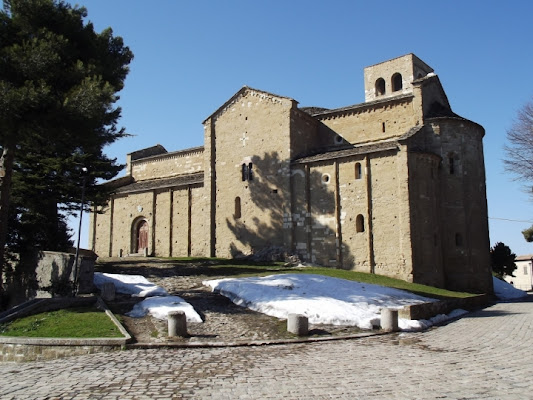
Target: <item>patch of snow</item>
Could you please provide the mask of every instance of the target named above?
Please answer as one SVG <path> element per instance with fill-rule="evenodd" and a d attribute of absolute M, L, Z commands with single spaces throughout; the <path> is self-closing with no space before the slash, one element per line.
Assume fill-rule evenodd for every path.
<path fill-rule="evenodd" d="M 494 292 L 496 296 L 499 300 L 508 300 L 521 298 L 527 296 L 527 292 L 517 289 L 510 284 L 497 278 L 493 277 L 493 282 Z"/>
<path fill-rule="evenodd" d="M 163 320 L 167 319 L 168 313 L 172 311 L 185 311 L 187 322 L 203 322 L 201 318 L 191 305 L 181 298 L 177 296 L 154 296 L 146 299 L 135 305 L 131 312 L 126 315 L 136 318 L 142 317 L 149 313 L 155 318 Z"/>
<path fill-rule="evenodd" d="M 288 274 L 262 277 L 230 278 L 204 281 L 203 284 L 212 288 L 212 290 L 226 296 L 236 304 L 272 316 L 282 319 L 288 318 L 288 313 L 297 313 L 307 316 L 311 324 L 325 324 L 355 326 L 364 329 L 372 329 L 373 326 L 380 325 L 381 308 L 401 309 L 403 306 L 437 301 L 400 290 L 376 285 L 317 275 L 305 274 Z M 424 328 L 433 325 L 432 321 L 415 321 L 399 318 L 399 327 L 403 330 Z"/>
<path fill-rule="evenodd" d="M 152 283 L 142 276 L 140 275 L 128 275 L 118 274 L 102 273 L 94 272 L 94 283 L 97 288 L 101 289 L 104 283 L 112 282 L 115 286 L 116 293 L 129 294 L 134 297 L 164 296 L 168 295 L 166 290 Z"/>

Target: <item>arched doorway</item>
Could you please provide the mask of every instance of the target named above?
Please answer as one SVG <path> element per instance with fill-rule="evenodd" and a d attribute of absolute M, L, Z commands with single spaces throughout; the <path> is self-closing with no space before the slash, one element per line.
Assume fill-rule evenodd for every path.
<path fill-rule="evenodd" d="M 138 223 L 136 231 L 136 253 L 143 253 L 148 247 L 149 228 L 148 223 L 146 220 L 142 220 Z"/>

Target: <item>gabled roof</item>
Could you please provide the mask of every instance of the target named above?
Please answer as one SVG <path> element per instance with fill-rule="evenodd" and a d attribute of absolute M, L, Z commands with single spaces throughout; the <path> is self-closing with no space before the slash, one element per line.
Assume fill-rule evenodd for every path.
<path fill-rule="evenodd" d="M 282 96 L 269 92 L 262 90 L 252 88 L 245 85 L 223 104 L 214 112 L 205 119 L 202 123 L 203 125 L 209 119 L 218 114 L 223 110 L 230 104 L 235 101 L 237 97 L 244 94 L 247 91 L 253 91 L 265 94 L 266 95 L 288 100 L 292 101 L 297 103 L 297 101 L 289 97 Z"/>

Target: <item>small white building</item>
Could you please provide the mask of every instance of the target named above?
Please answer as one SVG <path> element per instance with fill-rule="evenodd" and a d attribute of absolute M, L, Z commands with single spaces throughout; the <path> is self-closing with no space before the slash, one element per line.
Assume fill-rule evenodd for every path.
<path fill-rule="evenodd" d="M 505 280 L 516 288 L 521 290 L 528 291 L 533 290 L 533 253 L 528 255 L 517 256 L 515 263 L 517 268 L 514 272 L 515 277 L 509 276 L 505 276 Z"/>

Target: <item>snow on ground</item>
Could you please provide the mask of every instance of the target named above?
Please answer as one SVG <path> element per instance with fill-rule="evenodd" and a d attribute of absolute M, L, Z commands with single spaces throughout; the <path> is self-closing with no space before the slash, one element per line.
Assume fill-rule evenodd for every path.
<path fill-rule="evenodd" d="M 100 273 L 94 272 L 94 283 L 97 288 L 101 289 L 104 283 L 110 282 L 114 284 L 116 293 L 129 294 L 135 297 L 147 297 L 146 299 L 135 305 L 131 312 L 126 315 L 133 317 L 142 317 L 148 313 L 159 319 L 167 319 L 168 312 L 173 311 L 184 311 L 188 322 L 202 322 L 201 318 L 191 305 L 181 298 L 177 296 L 169 296 L 166 290 L 152 283 L 140 275 L 128 275 L 118 274 Z"/>
<path fill-rule="evenodd" d="M 194 322 L 199 323 L 203 322 L 201 318 L 191 305 L 181 298 L 177 296 L 164 296 L 166 297 L 157 296 L 155 297 L 150 297 L 135 305 L 132 311 L 127 314 L 128 316 L 137 318 L 138 317 L 142 317 L 148 313 L 149 313 L 154 317 L 159 319 L 166 320 L 170 311 L 181 311 L 185 312 L 187 322 Z"/>
<path fill-rule="evenodd" d="M 312 274 L 288 274 L 261 277 L 231 278 L 205 281 L 202 283 L 232 300 L 236 304 L 282 319 L 287 319 L 290 312 L 307 316 L 311 324 L 326 324 L 356 326 L 366 330 L 380 325 L 381 308 L 399 309 L 406 305 L 437 301 L 401 290 L 370 284 Z M 465 313 L 462 309 L 448 316 L 440 315 L 429 321 L 425 320 L 415 321 L 399 318 L 399 326 L 402 330 L 419 329 Z"/>
<path fill-rule="evenodd" d="M 166 291 L 166 290 L 152 283 L 142 276 L 140 275 L 128 275 L 118 274 L 102 273 L 94 272 L 94 283 L 97 288 L 101 289 L 104 283 L 112 282 L 115 286 L 116 293 L 130 294 L 134 297 L 165 296 L 169 294 Z"/>
<path fill-rule="evenodd" d="M 326 324 L 356 326 L 366 330 L 380 325 L 381 308 L 401 309 L 402 306 L 437 301 L 397 289 L 318 275 L 302 274 L 287 274 L 262 277 L 232 278 L 204 281 L 203 284 L 231 299 L 235 304 L 282 319 L 287 319 L 289 313 L 306 314 L 311 324 Z M 150 282 L 142 276 L 100 273 L 94 273 L 94 283 L 100 289 L 105 282 L 113 282 L 117 292 L 139 297 L 149 297 L 136 305 L 128 315 L 134 317 L 141 317 L 149 313 L 158 319 L 166 319 L 168 312 L 180 310 L 185 312 L 188 322 L 202 322 L 201 318 L 192 306 L 179 297 L 170 295 L 162 288 Z M 399 319 L 399 327 L 403 330 L 422 329 L 468 313 L 463 310 L 456 310 L 447 315 L 438 315 L 428 320 L 415 320 Z M 494 277 L 494 291 L 499 300 L 508 300 L 527 296 L 526 292 L 516 289 L 511 285 Z"/>
<path fill-rule="evenodd" d="M 497 278 L 493 277 L 493 282 L 494 292 L 496 296 L 499 300 L 509 300 L 522 298 L 528 296 L 527 292 L 517 289 L 510 284 Z"/>

